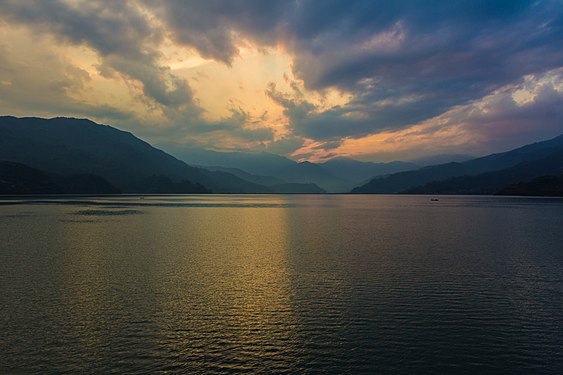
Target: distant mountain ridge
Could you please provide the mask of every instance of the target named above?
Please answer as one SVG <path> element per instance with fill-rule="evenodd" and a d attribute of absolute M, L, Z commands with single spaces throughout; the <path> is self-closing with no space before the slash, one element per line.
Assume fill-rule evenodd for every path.
<path fill-rule="evenodd" d="M 264 186 L 247 181 L 226 172 L 213 171 L 192 167 L 141 140 L 130 133 L 122 131 L 106 125 L 100 125 L 85 119 L 61 118 L 46 119 L 36 118 L 20 118 L 5 116 L 0 118 L 0 160 L 18 162 L 45 172 L 63 175 L 90 174 L 101 176 L 122 191 L 135 193 L 154 192 L 198 193 L 211 191 L 218 193 L 268 193 L 273 191 Z"/>
<path fill-rule="evenodd" d="M 237 168 L 233 168 L 218 166 L 197 166 L 211 171 L 219 171 L 229 173 L 247 181 L 266 186 L 270 186 L 278 184 L 282 184 L 286 182 L 276 177 L 271 176 L 267 176 L 252 174 Z"/>
<path fill-rule="evenodd" d="M 435 181 L 442 181 L 451 177 L 468 176 L 473 176 L 485 173 L 509 168 L 515 166 L 520 163 L 541 159 L 555 153 L 563 148 L 563 135 L 552 139 L 527 145 L 507 152 L 493 154 L 483 157 L 474 159 L 461 163 L 450 163 L 426 167 L 418 170 L 396 173 L 386 177 L 372 179 L 369 183 L 355 188 L 350 192 L 354 193 L 396 193 L 406 191 L 412 191 L 416 188 Z"/>
<path fill-rule="evenodd" d="M 292 166 L 297 162 L 279 155 L 263 152 L 224 152 L 167 145 L 161 145 L 165 149 L 172 155 L 190 165 L 196 165 L 204 167 L 212 167 L 235 168 L 254 175 L 272 176 L 272 171 Z"/>
<path fill-rule="evenodd" d="M 364 162 L 349 158 L 343 157 L 337 157 L 319 164 L 322 167 L 335 175 L 339 176 L 348 180 L 361 182 L 372 178 L 376 176 L 387 175 L 394 173 L 418 169 L 420 168 L 418 165 L 410 162 L 399 161 L 395 161 L 384 163 Z"/>
<path fill-rule="evenodd" d="M 205 167 L 205 169 L 216 171 L 225 171 L 248 181 L 266 186 L 271 189 L 273 193 L 283 193 L 281 194 L 289 193 L 296 194 L 294 193 L 315 194 L 326 193 L 326 191 L 313 183 L 288 183 L 276 177 L 270 176 L 253 175 L 237 168 L 231 168 L 216 166 L 212 167 Z"/>
<path fill-rule="evenodd" d="M 191 165 L 197 165 L 214 170 L 220 169 L 229 171 L 251 181 L 267 181 L 273 179 L 281 180 L 281 183 L 314 184 L 329 192 L 347 192 L 355 186 L 379 175 L 386 175 L 391 173 L 420 168 L 416 164 L 398 161 L 386 163 L 363 162 L 348 158 L 335 158 L 322 163 L 298 162 L 282 156 L 264 152 L 221 152 L 209 150 L 180 148 L 168 145 L 167 149 L 175 156 Z M 249 176 L 245 177 L 241 172 L 255 176 L 261 176 L 260 180 Z"/>
<path fill-rule="evenodd" d="M 354 182 L 349 181 L 334 174 L 317 164 L 308 162 L 298 162 L 279 155 L 263 152 L 221 152 L 209 150 L 199 150 L 169 147 L 171 153 L 188 164 L 197 165 L 214 170 L 220 168 L 224 170 L 235 169 L 251 175 L 260 176 L 266 179 L 277 179 L 279 184 L 303 184 L 307 185 L 314 184 L 324 190 L 331 192 L 344 192 L 355 186 Z"/>

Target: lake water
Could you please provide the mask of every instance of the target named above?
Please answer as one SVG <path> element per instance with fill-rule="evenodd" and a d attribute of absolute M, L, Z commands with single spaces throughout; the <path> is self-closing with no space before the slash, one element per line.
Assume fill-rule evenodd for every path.
<path fill-rule="evenodd" d="M 53 373 L 256 373 L 563 374 L 563 199 L 488 197 L 442 197 L 436 202 L 424 196 L 288 196 L 270 195 L 220 196 L 183 196 L 0 200 L 0 374 Z"/>

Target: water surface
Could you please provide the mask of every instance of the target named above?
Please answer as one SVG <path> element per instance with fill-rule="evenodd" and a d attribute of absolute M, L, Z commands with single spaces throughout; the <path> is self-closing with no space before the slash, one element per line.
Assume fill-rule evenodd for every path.
<path fill-rule="evenodd" d="M 563 199 L 491 197 L 441 197 L 437 202 L 423 196 L 293 196 L 270 195 L 220 196 L 99 197 L 0 199 L 0 373 L 223 373 L 227 372 L 276 373 L 314 373 L 563 374 Z"/>

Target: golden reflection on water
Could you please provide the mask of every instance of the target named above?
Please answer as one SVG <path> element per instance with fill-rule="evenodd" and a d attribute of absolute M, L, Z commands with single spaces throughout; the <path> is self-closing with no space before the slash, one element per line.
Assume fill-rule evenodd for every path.
<path fill-rule="evenodd" d="M 240 210 L 240 220 L 235 221 L 237 235 L 233 236 L 231 246 L 235 256 L 230 259 L 227 267 L 232 270 L 226 274 L 225 285 L 231 285 L 230 295 L 226 297 L 226 311 L 231 311 L 230 315 L 224 316 L 226 326 L 231 328 L 239 343 L 262 343 L 266 345 L 274 341 L 287 339 L 289 334 L 285 329 L 295 326 L 292 308 L 292 294 L 288 261 L 288 234 L 287 211 L 278 209 L 254 209 Z"/>
<path fill-rule="evenodd" d="M 160 235 L 153 237 L 155 249 L 166 253 L 165 258 L 177 260 L 174 264 L 154 264 L 165 274 L 164 281 L 160 286 L 163 290 L 158 295 L 162 297 L 159 318 L 162 330 L 170 347 L 180 356 L 204 358 L 215 355 L 229 358 L 234 362 L 251 362 L 254 358 L 281 350 L 288 350 L 294 335 L 291 328 L 296 326 L 292 301 L 293 295 L 289 259 L 289 226 L 287 209 L 246 207 L 248 208 L 192 208 L 188 210 L 170 210 L 154 212 L 152 232 Z M 177 240 L 171 247 L 170 235 L 176 236 Z M 263 347 L 264 351 L 256 351 L 256 347 Z M 170 327 L 170 321 L 175 322 L 174 326 Z"/>

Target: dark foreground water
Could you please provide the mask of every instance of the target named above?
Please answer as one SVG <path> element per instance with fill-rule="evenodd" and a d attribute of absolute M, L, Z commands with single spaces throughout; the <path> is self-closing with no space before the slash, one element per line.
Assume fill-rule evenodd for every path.
<path fill-rule="evenodd" d="M 437 202 L 423 196 L 171 196 L 151 197 L 85 198 L 25 201 L 0 201 L 0 374 L 51 373 L 273 373 L 538 374 L 563 374 L 563 199 L 527 199 L 484 197 L 441 197 Z"/>

